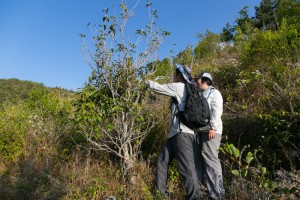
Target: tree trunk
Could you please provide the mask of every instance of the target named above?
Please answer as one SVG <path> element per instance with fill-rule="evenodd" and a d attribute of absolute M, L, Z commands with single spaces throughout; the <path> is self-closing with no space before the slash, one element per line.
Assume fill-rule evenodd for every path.
<path fill-rule="evenodd" d="M 122 166 L 121 165 L 122 169 L 122 173 L 123 179 L 129 175 L 130 175 L 129 172 L 130 174 L 130 169 L 132 169 L 134 164 L 135 159 L 130 150 L 130 144 L 125 144 L 123 150 L 122 148 L 123 153 L 123 157 Z"/>

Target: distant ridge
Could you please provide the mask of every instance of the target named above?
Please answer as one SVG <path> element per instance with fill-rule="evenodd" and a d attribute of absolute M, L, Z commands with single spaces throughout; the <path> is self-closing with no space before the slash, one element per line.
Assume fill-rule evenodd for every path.
<path fill-rule="evenodd" d="M 50 92 L 53 92 L 57 94 L 61 97 L 63 97 L 67 98 L 73 96 L 74 92 L 65 89 L 59 88 L 50 88 L 45 86 L 41 83 L 34 82 L 25 80 L 21 80 L 14 78 L 10 78 L 12 79 L 0 79 L 0 104 L 4 102 L 4 101 L 8 101 L 15 102 L 20 99 L 23 100 L 27 99 L 32 89 L 42 90 L 46 90 Z"/>

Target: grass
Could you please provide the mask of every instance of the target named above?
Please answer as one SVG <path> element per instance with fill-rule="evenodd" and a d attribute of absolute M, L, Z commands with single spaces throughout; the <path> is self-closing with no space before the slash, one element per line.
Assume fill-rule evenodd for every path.
<path fill-rule="evenodd" d="M 111 161 L 101 158 L 88 158 L 84 157 L 84 151 L 75 153 L 68 161 L 51 162 L 51 167 L 46 167 L 45 159 L 38 159 L 34 157 L 29 157 L 21 159 L 17 163 L 0 162 L 0 175 L 1 179 L 0 186 L 0 199 L 62 199 L 91 199 L 100 200 L 105 199 L 109 196 L 113 196 L 117 199 L 154 199 L 152 191 L 153 175 L 154 168 L 143 161 L 138 162 L 131 172 L 131 176 L 125 183 L 122 179 L 122 176 L 117 165 Z M 224 168 L 224 186 L 226 190 L 226 194 L 225 199 L 299 199 L 300 177 L 300 171 L 290 172 L 278 171 L 277 189 L 273 191 L 269 191 L 257 185 L 254 180 L 232 176 L 229 169 Z M 179 177 L 175 174 L 170 179 L 169 183 L 170 199 L 184 199 L 184 192 Z M 206 199 L 205 193 L 202 193 L 202 199 Z M 172 170 L 176 170 L 176 166 L 172 166 Z"/>

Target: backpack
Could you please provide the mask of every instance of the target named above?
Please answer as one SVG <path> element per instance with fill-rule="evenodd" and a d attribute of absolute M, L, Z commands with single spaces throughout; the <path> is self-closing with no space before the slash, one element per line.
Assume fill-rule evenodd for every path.
<path fill-rule="evenodd" d="M 179 120 L 185 125 L 191 129 L 194 130 L 210 125 L 210 108 L 207 99 L 204 97 L 202 92 L 200 88 L 194 84 L 185 83 L 185 85 L 187 92 L 187 97 L 185 106 L 184 111 L 178 111 L 179 116 Z"/>

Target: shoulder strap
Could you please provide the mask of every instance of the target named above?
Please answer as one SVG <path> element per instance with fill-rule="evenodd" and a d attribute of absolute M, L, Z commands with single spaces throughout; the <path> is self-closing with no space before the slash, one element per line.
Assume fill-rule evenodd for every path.
<path fill-rule="evenodd" d="M 192 94 L 192 91 L 190 87 L 190 84 L 186 82 L 185 85 L 186 91 L 187 89 L 187 94 L 190 95 Z"/>
<path fill-rule="evenodd" d="M 177 116 L 179 121 L 178 123 L 180 132 L 182 132 L 181 128 L 180 127 L 180 120 L 178 114 L 179 111 L 180 113 L 179 108 L 179 106 L 177 105 L 179 105 L 177 100 L 176 100 L 173 96 L 171 101 L 173 102 L 170 104 L 175 104 L 176 106 L 174 110 L 171 114 L 172 115 L 172 119 L 170 120 L 172 120 L 169 128 L 171 128 L 173 124 L 175 116 L 176 118 Z M 172 105 L 171 106 L 172 108 Z"/>
<path fill-rule="evenodd" d="M 208 101 L 210 96 L 214 91 L 215 88 L 213 87 L 212 86 L 207 97 L 208 104 L 210 102 Z M 212 129 L 211 122 L 211 114 L 210 116 L 209 119 L 210 117 L 209 121 L 209 125 L 210 129 Z M 210 106 L 209 105 L 209 107 L 210 107 Z"/>
<path fill-rule="evenodd" d="M 211 94 L 213 93 L 215 88 L 213 87 L 211 87 L 209 92 L 206 98 L 208 100 Z"/>

